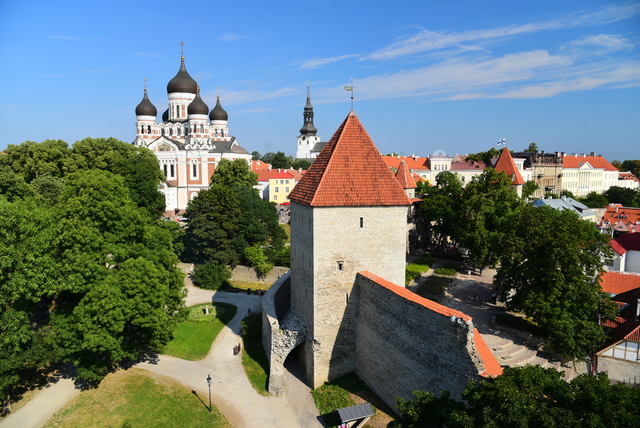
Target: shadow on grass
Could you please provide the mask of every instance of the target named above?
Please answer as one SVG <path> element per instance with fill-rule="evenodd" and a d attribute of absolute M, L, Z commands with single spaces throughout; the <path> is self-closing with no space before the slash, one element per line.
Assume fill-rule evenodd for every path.
<path fill-rule="evenodd" d="M 253 340 L 245 338 L 243 341 L 244 343 L 244 351 L 249 359 L 252 360 L 252 363 L 245 364 L 245 371 L 247 372 L 247 376 L 256 389 L 263 395 L 267 394 L 268 388 L 269 363 L 265 352 L 260 341 Z"/>
<path fill-rule="evenodd" d="M 445 290 L 453 284 L 453 277 L 446 277 L 435 275 L 431 275 L 420 281 L 416 289 L 416 294 L 437 302 L 441 300 L 445 295 Z"/>

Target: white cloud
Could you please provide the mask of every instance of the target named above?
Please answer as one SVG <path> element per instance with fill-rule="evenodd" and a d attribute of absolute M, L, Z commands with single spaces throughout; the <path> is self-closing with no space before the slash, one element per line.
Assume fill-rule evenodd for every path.
<path fill-rule="evenodd" d="M 422 29 L 417 33 L 403 38 L 366 56 L 365 59 L 380 60 L 387 60 L 418 53 L 437 50 L 459 46 L 460 44 L 474 42 L 484 42 L 516 35 L 551 30 L 573 28 L 587 26 L 600 25 L 627 18 L 640 14 L 640 3 L 629 3 L 629 4 L 613 6 L 592 12 L 581 12 L 546 21 L 522 24 L 517 24 L 488 29 L 484 29 L 464 32 L 438 32 Z"/>
<path fill-rule="evenodd" d="M 247 37 L 236 33 L 227 33 L 220 36 L 220 39 L 224 41 L 231 42 L 238 40 L 240 40 L 245 38 Z"/>
<path fill-rule="evenodd" d="M 581 38 L 570 42 L 563 46 L 563 50 L 570 52 L 575 55 L 602 55 L 617 51 L 631 49 L 635 46 L 628 39 L 620 35 L 602 34 L 589 36 L 584 36 Z"/>
<path fill-rule="evenodd" d="M 340 61 L 351 58 L 357 57 L 361 56 L 358 54 L 351 54 L 347 55 L 343 55 L 334 57 L 313 59 L 304 62 L 299 68 L 302 69 L 313 69 L 332 63 Z"/>

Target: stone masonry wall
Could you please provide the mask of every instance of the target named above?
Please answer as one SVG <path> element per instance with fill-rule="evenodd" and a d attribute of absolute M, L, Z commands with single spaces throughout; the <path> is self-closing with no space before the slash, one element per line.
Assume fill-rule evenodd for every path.
<path fill-rule="evenodd" d="M 413 390 L 423 390 L 438 394 L 445 389 L 451 391 L 453 397 L 459 397 L 469 379 L 475 379 L 484 368 L 473 344 L 473 323 L 465 316 L 468 321 L 453 324 L 447 312 L 443 314 L 420 304 L 420 296 L 410 300 L 358 273 L 357 284 L 358 307 L 356 335 L 356 372 L 385 402 L 394 408 L 396 397 L 411 399 Z"/>

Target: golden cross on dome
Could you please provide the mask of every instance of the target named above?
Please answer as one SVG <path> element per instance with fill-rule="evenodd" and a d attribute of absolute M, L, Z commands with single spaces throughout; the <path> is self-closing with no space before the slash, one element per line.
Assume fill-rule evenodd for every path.
<path fill-rule="evenodd" d="M 181 41 L 180 44 L 182 48 L 181 49 L 181 59 L 184 59 L 184 42 Z"/>

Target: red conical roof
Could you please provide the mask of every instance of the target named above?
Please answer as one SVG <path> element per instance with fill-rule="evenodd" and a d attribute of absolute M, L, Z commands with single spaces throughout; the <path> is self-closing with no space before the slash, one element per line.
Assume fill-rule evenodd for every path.
<path fill-rule="evenodd" d="M 509 177 L 511 177 L 513 185 L 523 185 L 524 181 L 514 162 L 509 150 L 505 147 L 502 152 L 495 165 L 494 169 L 499 172 L 503 172 Z"/>
<path fill-rule="evenodd" d="M 378 150 L 355 114 L 352 110 L 308 170 L 289 195 L 290 200 L 302 204 L 319 207 L 338 206 L 388 206 L 409 205 L 410 202 L 404 190 L 384 162 Z"/>
<path fill-rule="evenodd" d="M 408 167 L 403 159 L 400 163 L 395 175 L 396 178 L 400 184 L 404 189 L 412 189 L 417 187 L 416 184 Z"/>

